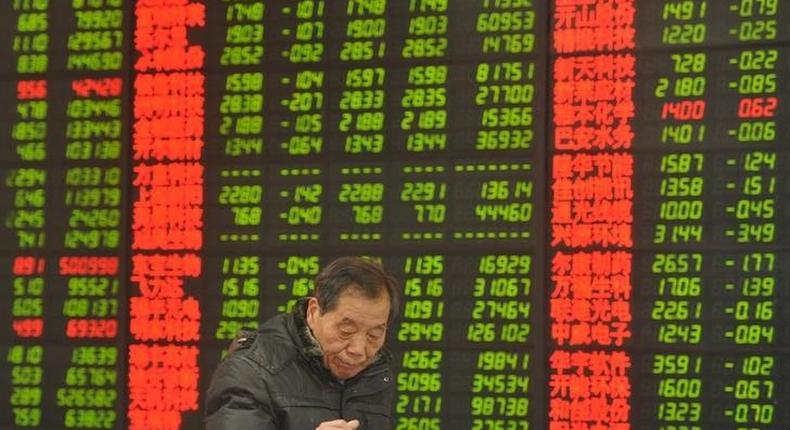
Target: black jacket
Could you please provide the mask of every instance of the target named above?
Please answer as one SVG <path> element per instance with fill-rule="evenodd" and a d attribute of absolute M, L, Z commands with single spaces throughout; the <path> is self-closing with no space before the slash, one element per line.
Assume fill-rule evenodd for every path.
<path fill-rule="evenodd" d="M 359 419 L 361 430 L 388 430 L 393 426 L 391 417 L 395 387 L 387 353 L 380 353 L 375 362 L 357 376 L 343 382 L 337 381 L 323 365 L 320 349 L 310 335 L 305 322 L 305 301 L 301 300 L 292 313 L 277 316 L 268 321 L 248 339 L 239 341 L 239 347 L 228 355 L 215 370 L 206 398 L 206 430 L 313 430 L 322 422 L 342 418 L 347 420 Z"/>

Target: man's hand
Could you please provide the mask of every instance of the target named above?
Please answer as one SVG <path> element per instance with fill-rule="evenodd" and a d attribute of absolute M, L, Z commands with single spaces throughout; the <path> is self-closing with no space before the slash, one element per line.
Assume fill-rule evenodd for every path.
<path fill-rule="evenodd" d="M 358 428 L 360 424 L 358 420 L 353 420 L 347 421 L 340 419 L 338 420 L 328 421 L 320 424 L 315 430 L 354 430 Z"/>

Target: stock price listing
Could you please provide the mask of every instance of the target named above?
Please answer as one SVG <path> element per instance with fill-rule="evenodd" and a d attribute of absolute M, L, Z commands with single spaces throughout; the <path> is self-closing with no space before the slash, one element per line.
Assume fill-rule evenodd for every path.
<path fill-rule="evenodd" d="M 0 6 L 0 286 L 0 428 L 177 430 L 202 428 L 204 395 L 213 372 L 240 328 L 253 328 L 311 293 L 319 269 L 338 255 L 361 255 L 378 260 L 401 281 L 404 299 L 398 322 L 387 335 L 396 370 L 392 428 L 396 430 L 643 430 L 778 430 L 790 427 L 790 235 L 790 148 L 790 26 L 790 4 L 785 0 L 6 0 Z"/>

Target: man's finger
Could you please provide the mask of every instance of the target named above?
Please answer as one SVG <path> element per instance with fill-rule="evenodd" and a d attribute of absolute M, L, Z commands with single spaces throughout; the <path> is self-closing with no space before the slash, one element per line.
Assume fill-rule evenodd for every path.
<path fill-rule="evenodd" d="M 358 428 L 361 423 L 357 420 L 346 421 L 344 420 L 340 419 L 338 420 L 328 421 L 320 424 L 315 430 L 354 430 Z"/>

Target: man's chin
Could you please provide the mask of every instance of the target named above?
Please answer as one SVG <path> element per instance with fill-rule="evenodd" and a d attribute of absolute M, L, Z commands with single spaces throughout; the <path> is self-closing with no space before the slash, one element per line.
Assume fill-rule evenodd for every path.
<path fill-rule="evenodd" d="M 331 371 L 336 378 L 343 380 L 351 378 L 355 376 L 361 372 L 364 367 L 360 365 L 356 366 L 347 365 L 344 363 L 339 364 L 335 363 L 331 367 Z"/>

